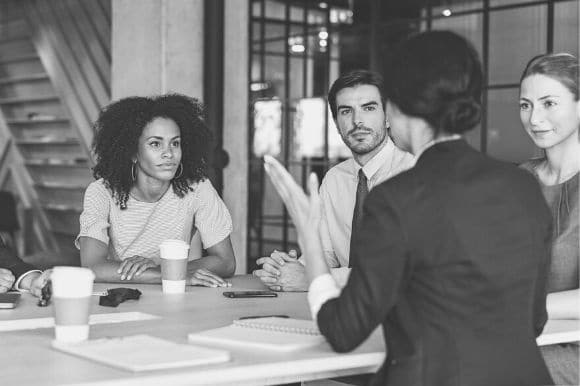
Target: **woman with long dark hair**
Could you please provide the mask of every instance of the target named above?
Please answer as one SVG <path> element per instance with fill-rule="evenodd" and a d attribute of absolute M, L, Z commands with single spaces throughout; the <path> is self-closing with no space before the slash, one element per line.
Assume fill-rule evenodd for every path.
<path fill-rule="evenodd" d="M 82 265 L 93 269 L 97 281 L 116 282 L 130 281 L 148 283 L 161 283 L 161 276 L 159 266 L 159 244 L 166 239 L 179 239 L 191 245 L 188 267 L 188 284 L 218 287 L 229 285 L 221 278 L 232 276 L 235 270 L 235 261 L 230 239 L 232 224 L 229 212 L 206 176 L 205 166 L 211 138 L 209 130 L 204 122 L 203 107 L 196 99 L 177 94 L 154 97 L 131 97 L 119 100 L 104 108 L 95 124 L 94 152 L 97 162 L 93 172 L 97 180 L 89 185 L 86 191 L 77 244 L 80 248 Z M 201 256 L 201 246 L 207 250 L 207 256 Z"/>
<path fill-rule="evenodd" d="M 365 200 L 362 225 L 354 242 L 359 258 L 342 293 L 329 273 L 317 234 L 320 209 L 316 177 L 312 176 L 309 184 L 311 195 L 309 199 L 282 166 L 271 157 L 266 158 L 266 169 L 287 206 L 297 228 L 311 285 L 308 297 L 313 317 L 322 333 L 336 351 L 349 351 L 358 346 L 377 326 L 382 325 L 388 354 L 383 366 L 373 378 L 373 385 L 507 386 L 551 384 L 551 379 L 535 341 L 546 321 L 545 298 L 545 270 L 549 260 L 550 215 L 535 179 L 520 168 L 490 158 L 470 147 L 461 135 L 478 124 L 481 110 L 482 72 L 476 52 L 466 40 L 451 32 L 433 31 L 412 36 L 391 53 L 385 72 L 387 106 L 394 143 L 418 157 L 415 166 L 374 188 Z"/>

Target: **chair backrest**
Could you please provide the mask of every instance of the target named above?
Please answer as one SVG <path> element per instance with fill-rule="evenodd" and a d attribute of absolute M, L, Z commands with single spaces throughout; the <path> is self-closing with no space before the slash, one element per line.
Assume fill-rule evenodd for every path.
<path fill-rule="evenodd" d="M 15 248 L 14 237 L 15 231 L 19 230 L 19 226 L 16 208 L 16 202 L 11 192 L 4 191 L 0 191 L 0 237 L 3 244 L 13 249 Z"/>

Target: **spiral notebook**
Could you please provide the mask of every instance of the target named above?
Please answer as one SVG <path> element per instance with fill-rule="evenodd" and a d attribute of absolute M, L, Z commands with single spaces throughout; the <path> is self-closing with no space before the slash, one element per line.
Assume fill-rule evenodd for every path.
<path fill-rule="evenodd" d="M 57 350 L 118 368 L 135 372 L 185 367 L 220 363 L 230 361 L 230 355 L 228 351 L 176 343 L 147 335 L 134 335 L 117 338 L 105 338 L 85 341 L 78 343 L 64 343 L 53 341 L 51 346 Z"/>
<path fill-rule="evenodd" d="M 285 318 L 270 317 L 253 319 L 236 320 L 230 326 L 194 333 L 188 335 L 189 342 L 207 345 L 234 346 L 247 349 L 263 349 L 284 352 L 293 351 L 315 346 L 325 342 L 314 321 Z"/>

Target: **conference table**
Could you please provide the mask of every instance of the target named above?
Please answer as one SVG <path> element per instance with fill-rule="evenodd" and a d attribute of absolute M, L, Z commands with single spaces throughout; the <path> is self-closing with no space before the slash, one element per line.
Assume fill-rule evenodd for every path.
<path fill-rule="evenodd" d="M 276 353 L 268 350 L 260 351 L 230 347 L 231 360 L 227 363 L 133 373 L 61 352 L 50 347 L 55 334 L 53 328 L 23 328 L 13 331 L 0 331 L 0 385 L 164 385 L 268 385 L 289 383 L 374 372 L 382 364 L 385 354 L 383 339 L 380 330 L 375 331 L 364 343 L 350 353 L 338 354 L 325 342 L 315 347 L 286 353 Z M 228 325 L 240 317 L 284 314 L 292 318 L 311 319 L 305 293 L 279 293 L 277 298 L 257 298 L 233 299 L 222 296 L 223 291 L 266 289 L 258 279 L 248 275 L 231 278 L 232 288 L 187 287 L 186 294 L 164 295 L 161 291 L 161 285 L 95 283 L 94 291 L 121 287 L 136 288 L 142 292 L 141 299 L 126 301 L 115 308 L 98 306 L 98 296 L 93 296 L 92 317 L 106 314 L 99 324 L 91 324 L 90 339 L 146 334 L 178 343 L 187 344 L 187 334 Z M 24 293 L 19 304 L 14 310 L 0 310 L 0 326 L 17 320 L 23 327 L 41 318 L 52 317 L 52 305 L 38 308 L 35 297 Z M 109 314 L 128 315 L 146 315 L 157 318 L 122 321 L 117 320 Z"/>

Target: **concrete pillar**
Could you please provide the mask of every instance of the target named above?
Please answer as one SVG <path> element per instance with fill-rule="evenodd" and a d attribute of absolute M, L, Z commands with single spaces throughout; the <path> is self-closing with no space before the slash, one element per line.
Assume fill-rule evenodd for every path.
<path fill-rule="evenodd" d="M 224 89 L 223 144 L 224 148 L 229 154 L 230 161 L 223 173 L 224 188 L 223 193 L 224 200 L 232 215 L 234 231 L 232 235 L 232 241 L 237 261 L 237 273 L 246 273 L 247 265 L 247 227 L 248 205 L 248 136 L 248 102 L 249 72 L 248 64 L 249 36 L 249 0 L 225 0 L 224 21 Z"/>
<path fill-rule="evenodd" d="M 113 0 L 112 7 L 112 100 L 133 95 L 148 95 L 178 92 L 201 99 L 203 95 L 203 64 L 204 0 Z"/>

